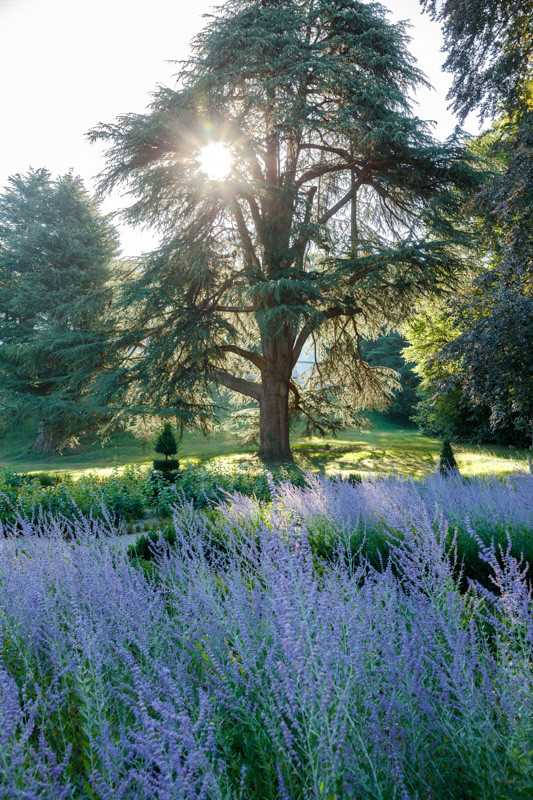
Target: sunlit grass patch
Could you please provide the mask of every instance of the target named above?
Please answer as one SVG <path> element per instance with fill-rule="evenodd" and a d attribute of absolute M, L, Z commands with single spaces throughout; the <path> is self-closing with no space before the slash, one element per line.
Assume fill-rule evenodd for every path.
<path fill-rule="evenodd" d="M 486 474 L 503 474 L 519 470 L 527 470 L 526 452 L 515 451 L 516 455 L 511 455 L 508 448 L 499 448 L 499 453 L 491 450 L 490 446 L 475 448 L 456 446 L 455 453 L 460 472 L 466 476 L 478 476 Z"/>
<path fill-rule="evenodd" d="M 419 478 L 437 469 L 442 444 L 440 440 L 427 437 L 414 428 L 402 428 L 377 419 L 373 428 L 356 431 L 343 432 L 337 439 L 313 437 L 297 439 L 293 448 L 296 462 L 302 467 L 314 471 L 324 471 L 327 475 L 337 474 L 346 475 L 356 471 L 367 475 L 396 473 Z M 460 444 L 453 443 L 453 447 L 461 473 L 467 476 L 498 474 L 527 469 L 527 451 L 509 447 Z"/>
<path fill-rule="evenodd" d="M 376 417 L 373 428 L 346 431 L 337 437 L 302 437 L 296 434 L 291 439 L 296 466 L 306 470 L 345 475 L 356 472 L 369 475 L 397 473 L 413 477 L 421 477 L 437 469 L 441 441 L 423 435 L 414 428 L 402 428 Z M 75 479 L 90 474 L 103 479 L 134 464 L 149 471 L 154 456 L 152 444 L 148 439 L 140 440 L 125 434 L 113 438 L 103 446 L 96 443 L 88 445 L 81 451 L 40 458 L 21 455 L 21 446 L 30 447 L 31 439 L 27 430 L 18 441 L 18 458 L 15 440 L 11 436 L 0 440 L 0 466 L 9 466 L 17 472 L 46 472 L 58 475 L 68 473 Z M 237 437 L 222 430 L 207 439 L 198 434 L 186 433 L 180 446 L 178 457 L 183 466 L 208 462 L 224 470 L 234 468 L 260 471 L 262 465 L 254 455 L 256 448 L 244 445 Z M 500 474 L 527 467 L 526 452 L 512 448 L 453 444 L 461 473 L 465 475 Z"/>

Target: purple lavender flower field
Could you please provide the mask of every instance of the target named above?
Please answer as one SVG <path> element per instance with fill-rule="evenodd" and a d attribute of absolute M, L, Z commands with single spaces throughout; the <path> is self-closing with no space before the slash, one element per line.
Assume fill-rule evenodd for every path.
<path fill-rule="evenodd" d="M 156 544 L 150 570 L 127 556 L 101 520 L 24 525 L 24 535 L 0 541 L 0 799 L 69 798 L 182 800 L 230 798 L 400 800 L 510 800 L 533 797 L 532 608 L 525 571 L 515 554 L 529 546 L 533 533 L 533 478 L 524 474 L 497 480 L 455 482 L 432 478 L 420 483 L 391 478 L 355 484 L 309 477 L 307 488 L 273 484 L 271 504 L 235 494 L 210 515 L 185 504 L 174 509 L 175 545 Z M 474 549 L 493 577 L 488 586 L 457 578 L 458 541 Z M 364 557 L 366 542 L 381 539 L 388 557 L 380 563 Z"/>

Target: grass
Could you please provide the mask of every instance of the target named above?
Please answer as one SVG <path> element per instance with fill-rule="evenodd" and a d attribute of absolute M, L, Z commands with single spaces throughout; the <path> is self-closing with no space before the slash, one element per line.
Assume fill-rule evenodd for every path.
<path fill-rule="evenodd" d="M 414 428 L 403 428 L 375 417 L 373 428 L 368 430 L 346 432 L 337 438 L 311 438 L 299 440 L 294 447 L 295 456 L 299 464 L 313 470 L 324 470 L 326 474 L 358 472 L 362 474 L 396 472 L 417 478 L 437 467 L 442 444 L 440 440 L 427 437 Z M 461 474 L 469 476 L 510 472 L 527 466 L 527 451 L 499 446 L 486 446 L 453 444 L 453 448 Z"/>
<path fill-rule="evenodd" d="M 66 452 L 61 455 L 40 457 L 29 453 L 34 436 L 32 429 L 28 428 L 8 433 L 0 438 L 0 466 L 8 466 L 17 471 L 24 472 L 34 472 L 71 473 L 74 477 L 89 472 L 97 472 L 103 475 L 111 473 L 115 466 L 124 467 L 130 465 L 151 465 L 155 455 L 152 439 L 141 439 L 127 433 L 121 433 L 102 443 L 96 442 L 88 442 L 74 452 Z M 248 453 L 253 454 L 255 447 L 243 447 L 238 438 L 222 431 L 207 439 L 198 434 L 186 433 L 180 447 L 179 459 L 197 458 L 203 461 L 220 456 L 237 456 Z"/>
<path fill-rule="evenodd" d="M 369 429 L 346 431 L 337 438 L 293 437 L 293 450 L 296 463 L 303 468 L 328 474 L 340 473 L 345 475 L 356 472 L 364 474 L 397 472 L 406 476 L 419 477 L 437 467 L 441 441 L 424 436 L 414 428 L 403 428 L 390 423 L 376 415 L 373 420 L 373 427 Z M 8 466 L 20 472 L 70 473 L 75 477 L 91 471 L 103 476 L 111 473 L 115 466 L 151 464 L 154 455 L 152 441 L 148 438 L 141 440 L 130 434 L 123 433 L 104 443 L 88 443 L 78 451 L 57 456 L 40 458 L 28 454 L 33 435 L 32 428 L 12 431 L 0 438 L 0 466 Z M 466 476 L 504 473 L 527 467 L 526 456 L 528 451 L 498 446 L 482 446 L 453 444 L 454 450 L 461 473 Z M 221 460 L 230 462 L 249 461 L 253 458 L 254 446 L 244 446 L 236 436 L 222 430 L 207 439 L 198 434 L 185 433 L 178 457 L 183 461 L 198 459 L 202 461 Z"/>

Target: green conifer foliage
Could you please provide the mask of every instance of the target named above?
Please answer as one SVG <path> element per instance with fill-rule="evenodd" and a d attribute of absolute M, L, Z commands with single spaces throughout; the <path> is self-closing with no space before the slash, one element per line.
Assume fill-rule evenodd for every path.
<path fill-rule="evenodd" d="M 403 357 L 402 352 L 408 342 L 401 334 L 394 332 L 379 336 L 376 340 L 364 340 L 361 345 L 363 356 L 366 362 L 371 366 L 385 367 L 396 372 L 398 376 L 399 386 L 394 393 L 391 404 L 384 412 L 385 416 L 392 421 L 402 425 L 412 424 L 412 417 L 415 413 L 418 396 L 416 392 L 420 380 L 413 370 L 414 364 Z"/>
<path fill-rule="evenodd" d="M 176 89 L 159 88 L 147 114 L 129 114 L 94 130 L 91 137 L 108 144 L 107 168 L 102 177 L 101 191 L 125 185 L 136 200 L 124 214 L 129 223 L 155 225 L 163 235 L 162 247 L 144 259 L 124 289 L 116 317 L 114 344 L 115 366 L 102 376 L 99 395 L 115 407 L 132 400 L 134 413 L 165 406 L 187 424 L 196 419 L 203 427 L 215 416 L 217 399 L 212 386 L 222 387 L 258 407 L 261 457 L 290 459 L 289 420 L 297 416 L 304 420 L 308 431 L 335 432 L 348 425 L 358 425 L 361 409 L 385 405 L 395 384 L 393 371 L 370 366 L 361 358 L 360 337 L 403 322 L 415 296 L 452 285 L 462 261 L 457 247 L 466 245 L 459 205 L 478 180 L 458 134 L 443 145 L 435 141 L 428 125 L 413 115 L 407 93 L 425 80 L 409 56 L 405 27 L 390 24 L 381 5 L 351 0 L 229 0 L 217 9 L 193 44 L 191 59 L 181 68 Z M 226 142 L 233 162 L 225 180 L 214 180 L 202 170 L 202 149 L 212 142 Z M 304 380 L 296 380 L 292 372 L 301 353 L 312 351 L 314 366 Z"/>
<path fill-rule="evenodd" d="M 117 251 L 116 234 L 85 190 L 80 179 L 68 174 L 54 180 L 46 170 L 40 169 L 12 177 L 0 199 L 0 389 L 3 411 L 16 420 L 31 418 L 40 424 L 35 447 L 39 449 L 52 449 L 94 424 L 95 408 L 89 409 L 83 400 L 92 376 L 104 363 L 104 338 L 98 330 L 104 315 L 108 301 L 105 289 L 111 274 L 111 262 Z"/>
<path fill-rule="evenodd" d="M 444 438 L 439 461 L 439 471 L 442 476 L 446 478 L 456 475 L 459 475 L 459 471 L 449 439 Z"/>
<path fill-rule="evenodd" d="M 167 421 L 163 425 L 163 427 L 156 441 L 154 449 L 157 453 L 165 455 L 165 459 L 168 459 L 168 457 L 176 454 L 178 450 L 177 443 L 173 432 L 171 423 Z"/>

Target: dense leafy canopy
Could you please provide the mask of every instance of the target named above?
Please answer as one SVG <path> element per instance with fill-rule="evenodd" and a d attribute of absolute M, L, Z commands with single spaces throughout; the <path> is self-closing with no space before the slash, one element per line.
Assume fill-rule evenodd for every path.
<path fill-rule="evenodd" d="M 229 2 L 219 8 L 193 44 L 191 59 L 180 67 L 177 89 L 159 88 L 147 115 L 130 114 L 93 132 L 93 137 L 108 143 L 108 165 L 102 179 L 102 190 L 125 184 L 135 200 L 125 214 L 131 223 L 156 225 L 164 236 L 161 248 L 144 259 L 123 292 L 122 303 L 128 325 L 117 323 L 114 340 L 115 365 L 95 388 L 115 404 L 128 402 L 137 412 L 170 407 L 179 415 L 205 422 L 213 412 L 212 386 L 222 386 L 259 404 L 262 455 L 289 455 L 289 412 L 304 416 L 309 429 L 335 431 L 345 424 L 357 424 L 361 406 L 384 403 L 392 387 L 390 372 L 365 365 L 360 356 L 360 337 L 403 320 L 415 295 L 450 285 L 462 261 L 458 245 L 463 243 L 458 197 L 476 182 L 459 138 L 442 145 L 433 140 L 427 125 L 412 115 L 407 98 L 410 88 L 423 80 L 406 48 L 405 29 L 388 23 L 382 6 L 351 0 L 296 0 Z M 234 158 L 229 178 L 213 182 L 201 170 L 203 146 L 216 141 L 226 142 Z M 292 373 L 299 356 L 311 346 L 317 361 L 306 383 L 296 383 Z"/>
<path fill-rule="evenodd" d="M 116 234 L 85 190 L 80 179 L 68 174 L 54 180 L 46 170 L 41 169 L 11 178 L 0 200 L 0 356 L 1 400 L 3 411 L 18 419 L 30 417 L 41 422 L 41 430 L 37 445 L 45 447 L 58 446 L 91 423 L 92 414 L 81 401 L 87 377 L 103 366 L 104 338 L 97 332 L 106 304 L 103 289 L 111 275 L 110 263 L 117 250 Z"/>
<path fill-rule="evenodd" d="M 433 0 L 421 0 L 421 6 L 442 24 L 447 54 L 445 68 L 454 74 L 454 81 L 449 93 L 452 106 L 463 120 L 472 111 L 477 109 L 482 117 L 499 113 L 503 108 L 516 110 L 531 100 L 531 81 L 533 77 L 533 15 L 530 0 Z"/>
<path fill-rule="evenodd" d="M 456 75 L 451 92 L 454 107 L 463 117 L 477 106 L 482 114 L 504 112 L 502 120 L 484 140 L 485 149 L 496 165 L 495 175 L 486 184 L 471 207 L 482 223 L 488 266 L 468 289 L 455 297 L 449 307 L 454 329 L 450 339 L 435 354 L 434 369 L 449 373 L 470 409 L 485 410 L 493 429 L 517 428 L 533 432 L 533 207 L 533 8 L 526 2 L 492 2 L 439 3 L 422 0 L 422 4 L 443 22 L 448 56 L 446 64 Z M 435 401 L 451 390 L 450 380 L 431 383 Z"/>
<path fill-rule="evenodd" d="M 404 351 L 404 357 L 410 362 L 419 381 L 416 391 L 416 409 L 411 417 L 426 435 L 442 437 L 479 444 L 486 443 L 521 445 L 527 444 L 528 437 L 517 416 L 511 409 L 496 421 L 496 416 L 492 417 L 492 403 L 495 396 L 491 389 L 490 380 L 494 378 L 494 370 L 502 368 L 501 361 L 488 371 L 485 377 L 487 390 L 482 396 L 472 392 L 473 386 L 463 374 L 469 359 L 463 360 L 460 349 L 463 342 L 462 329 L 450 312 L 451 298 L 439 303 L 431 303 L 418 309 L 403 330 L 408 344 Z M 498 379 L 509 380 L 509 365 L 507 364 Z M 471 288 L 460 295 L 462 301 L 475 290 Z M 455 304 L 460 303 L 458 296 L 453 299 Z M 521 357 L 528 357 L 524 349 Z M 477 349 L 483 352 L 478 342 Z"/>

